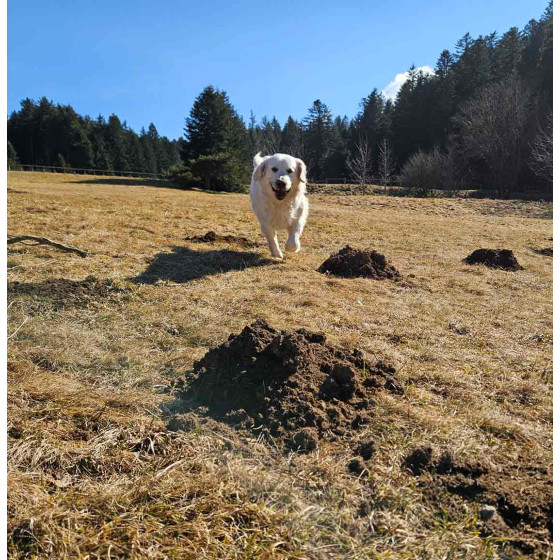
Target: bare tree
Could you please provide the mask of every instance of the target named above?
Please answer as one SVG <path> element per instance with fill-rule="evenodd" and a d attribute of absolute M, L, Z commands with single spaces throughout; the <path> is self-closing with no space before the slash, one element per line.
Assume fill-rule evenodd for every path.
<path fill-rule="evenodd" d="M 547 114 L 547 121 L 544 129 L 539 129 L 533 142 L 531 155 L 530 166 L 536 175 L 547 181 L 551 185 L 553 181 L 553 120 L 552 111 Z"/>
<path fill-rule="evenodd" d="M 379 149 L 378 164 L 381 182 L 385 189 L 385 193 L 387 193 L 387 187 L 392 178 L 395 171 L 395 165 L 392 150 L 386 137 L 378 146 Z"/>
<path fill-rule="evenodd" d="M 350 172 L 350 175 L 362 185 L 370 180 L 372 175 L 371 164 L 372 156 L 368 141 L 362 137 L 356 145 L 356 151 L 355 155 L 347 160 L 347 166 Z"/>
<path fill-rule="evenodd" d="M 528 103 L 529 99 L 527 92 L 516 79 L 509 79 L 501 82 L 489 85 L 462 106 L 456 118 L 459 126 L 466 155 L 474 160 L 483 160 L 490 171 L 496 188 L 500 196 L 507 195 L 511 188 L 516 186 L 522 162 L 522 152 L 526 138 L 526 131 L 529 115 Z"/>
<path fill-rule="evenodd" d="M 290 142 L 280 147 L 283 152 L 299 158 L 305 159 L 303 138 L 301 134 L 296 137 L 292 138 Z"/>

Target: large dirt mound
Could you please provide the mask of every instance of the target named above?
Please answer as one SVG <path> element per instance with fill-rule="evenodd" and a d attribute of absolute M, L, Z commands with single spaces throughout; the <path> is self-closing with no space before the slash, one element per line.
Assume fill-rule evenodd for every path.
<path fill-rule="evenodd" d="M 487 522 L 483 531 L 509 541 L 528 552 L 533 552 L 548 538 L 552 538 L 552 475 L 548 468 L 537 465 L 505 465 L 501 467 L 480 462 L 461 461 L 448 451 L 437 453 L 430 447 L 422 447 L 414 450 L 404 459 L 403 467 L 417 477 L 425 499 L 434 501 L 440 507 L 445 501 L 445 492 L 450 494 L 481 505 L 481 520 L 485 515 Z M 533 538 L 528 540 L 519 538 L 520 534 L 528 534 Z"/>
<path fill-rule="evenodd" d="M 319 268 L 319 272 L 348 278 L 357 277 L 364 277 L 378 279 L 399 279 L 401 275 L 397 269 L 389 264 L 385 256 L 372 249 L 362 250 L 355 249 L 347 245 L 338 252 L 330 256 Z"/>
<path fill-rule="evenodd" d="M 94 302 L 115 302 L 131 289 L 128 286 L 120 282 L 110 279 L 100 280 L 91 275 L 80 281 L 61 278 L 53 278 L 37 283 L 30 283 L 14 282 L 8 283 L 8 296 L 30 296 L 39 301 L 52 304 L 56 310 L 68 306 L 85 307 Z"/>
<path fill-rule="evenodd" d="M 511 271 L 523 270 L 523 267 L 519 263 L 511 250 L 503 249 L 477 249 L 463 260 L 468 264 L 482 264 L 491 268 L 498 268 Z"/>
<path fill-rule="evenodd" d="M 256 241 L 249 240 L 248 238 L 242 236 L 228 235 L 223 235 L 217 234 L 213 231 L 209 231 L 203 235 L 185 237 L 185 240 L 195 243 L 211 243 L 222 242 L 236 244 L 246 248 L 252 248 L 260 246 Z"/>
<path fill-rule="evenodd" d="M 199 361 L 194 364 L 194 371 L 178 382 L 178 395 L 193 409 L 204 407 L 209 415 L 242 428 L 258 431 L 280 439 L 293 449 L 309 451 L 315 448 L 319 438 L 335 439 L 368 423 L 374 404 L 373 397 L 380 389 L 402 394 L 402 389 L 394 378 L 394 369 L 381 362 L 369 364 L 359 350 L 348 351 L 327 344 L 325 335 L 301 329 L 296 331 L 278 331 L 261 320 L 245 327 L 239 335 L 230 335 L 228 341 L 210 351 Z"/>

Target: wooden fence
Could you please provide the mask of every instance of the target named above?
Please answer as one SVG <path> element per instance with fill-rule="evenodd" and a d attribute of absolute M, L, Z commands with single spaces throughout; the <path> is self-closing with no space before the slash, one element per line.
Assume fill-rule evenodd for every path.
<path fill-rule="evenodd" d="M 139 178 L 162 179 L 165 177 L 161 174 L 144 172 L 140 171 L 126 171 L 110 170 L 88 169 L 65 167 L 61 167 L 41 165 L 34 165 L 20 164 L 12 165 L 8 164 L 8 171 L 13 171 L 46 172 L 66 174 L 96 175 L 105 176 L 134 177 Z"/>

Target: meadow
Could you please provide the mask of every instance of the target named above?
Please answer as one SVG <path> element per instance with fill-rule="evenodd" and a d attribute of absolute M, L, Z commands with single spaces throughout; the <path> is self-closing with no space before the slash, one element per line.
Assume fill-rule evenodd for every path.
<path fill-rule="evenodd" d="M 425 199 L 316 192 L 310 195 L 310 218 L 302 239 L 302 252 L 280 262 L 271 260 L 246 195 L 176 190 L 137 179 L 8 172 L 8 234 L 44 236 L 89 252 L 86 258 L 42 245 L 13 244 L 8 247 L 8 550 L 12 558 L 436 559 L 551 558 L 552 482 L 552 258 L 537 251 L 552 246 L 552 203 L 509 200 Z M 172 387 L 205 353 L 259 318 L 277 329 L 324 332 L 330 345 L 362 351 L 367 359 L 391 364 L 403 394 L 380 391 L 373 405 L 371 422 L 336 440 L 321 441 L 311 453 L 288 452 L 269 438 L 252 436 L 218 420 L 192 414 L 182 430 L 167 429 L 177 407 Z M 346 245 L 379 250 L 401 272 L 403 281 L 337 278 L 317 272 L 324 259 Z M 480 247 L 512 249 L 524 269 L 514 272 L 467 265 L 462 259 Z M 375 451 L 360 474 L 348 469 L 358 444 L 368 441 Z M 232 239 L 198 244 L 187 238 L 211 231 Z M 480 509 L 490 504 L 497 510 L 488 521 Z"/>

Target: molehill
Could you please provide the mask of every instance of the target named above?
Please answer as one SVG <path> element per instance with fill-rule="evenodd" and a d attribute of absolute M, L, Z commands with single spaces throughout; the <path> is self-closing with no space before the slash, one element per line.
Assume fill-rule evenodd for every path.
<path fill-rule="evenodd" d="M 388 263 L 387 259 L 383 254 L 371 249 L 361 250 L 355 249 L 347 245 L 324 261 L 319 268 L 319 272 L 348 278 L 359 277 L 378 279 L 392 279 L 396 280 L 400 279 L 401 275 L 397 269 Z"/>
<path fill-rule="evenodd" d="M 488 267 L 512 271 L 523 270 L 523 268 L 519 263 L 511 250 L 503 249 L 483 249 L 477 249 L 463 260 L 468 264 L 482 264 Z"/>
<path fill-rule="evenodd" d="M 263 321 L 257 321 L 244 328 L 240 334 L 230 336 L 228 341 L 209 351 L 184 378 L 178 380 L 174 392 L 184 401 L 187 409 L 196 410 L 242 429 L 263 433 L 282 441 L 290 448 L 304 452 L 313 450 L 320 439 L 335 440 L 369 423 L 375 406 L 374 397 L 379 390 L 402 394 L 402 388 L 394 377 L 395 369 L 381 361 L 374 364 L 367 361 L 360 350 L 351 351 L 329 345 L 324 334 L 301 329 L 294 331 L 276 330 Z"/>

